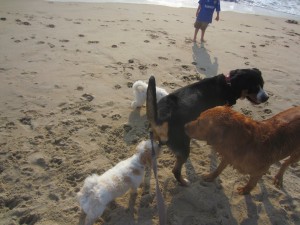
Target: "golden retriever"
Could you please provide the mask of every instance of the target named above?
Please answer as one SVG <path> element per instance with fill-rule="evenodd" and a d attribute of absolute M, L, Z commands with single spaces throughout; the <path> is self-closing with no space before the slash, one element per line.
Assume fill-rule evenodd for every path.
<path fill-rule="evenodd" d="M 191 138 L 207 141 L 219 155 L 222 159 L 216 170 L 211 173 L 204 176 L 205 181 L 213 181 L 225 169 L 227 165 L 231 165 L 236 169 L 243 174 L 249 174 L 250 178 L 247 184 L 243 187 L 238 188 L 239 194 L 249 194 L 251 190 L 255 187 L 260 178 L 266 173 L 271 165 L 289 156 L 283 163 L 274 180 L 274 184 L 278 187 L 282 186 L 284 172 L 290 164 L 295 163 L 300 160 L 300 106 L 291 108 L 276 115 L 269 119 L 258 122 L 225 106 L 220 106 L 208 110 L 202 113 L 196 120 L 186 124 L 185 127 L 186 134 Z"/>

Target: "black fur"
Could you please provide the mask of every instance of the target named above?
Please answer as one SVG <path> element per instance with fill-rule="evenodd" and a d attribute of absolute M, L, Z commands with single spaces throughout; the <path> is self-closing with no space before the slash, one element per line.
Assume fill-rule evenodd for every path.
<path fill-rule="evenodd" d="M 247 91 L 248 95 L 252 94 L 251 98 L 247 96 L 247 99 L 256 104 L 267 101 L 268 97 L 266 94 L 259 100 L 252 98 L 264 87 L 264 82 L 261 73 L 258 69 L 238 69 L 230 72 L 230 81 L 226 80 L 225 76 L 221 74 L 211 78 L 206 78 L 200 81 L 181 88 L 166 96 L 159 101 L 156 107 L 156 102 L 152 101 L 146 103 L 152 105 L 152 109 L 156 119 L 155 120 L 157 124 L 160 124 L 167 121 L 168 123 L 168 138 L 167 145 L 175 154 L 177 158 L 177 161 L 173 171 L 176 178 L 180 183 L 184 184 L 181 174 L 182 165 L 186 162 L 190 152 L 190 138 L 184 133 L 184 125 L 188 122 L 195 120 L 199 115 L 202 112 L 210 108 L 221 105 L 226 105 L 233 106 L 238 98 L 242 97 L 243 91 Z M 153 76 L 149 81 L 148 89 L 155 95 L 155 87 L 153 90 L 153 83 L 155 86 L 155 83 Z"/>

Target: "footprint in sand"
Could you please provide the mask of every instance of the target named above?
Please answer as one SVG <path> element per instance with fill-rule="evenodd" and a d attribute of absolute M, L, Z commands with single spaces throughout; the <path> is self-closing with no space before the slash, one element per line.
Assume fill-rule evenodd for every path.
<path fill-rule="evenodd" d="M 98 44 L 100 42 L 98 41 L 88 41 L 88 44 Z"/>
<path fill-rule="evenodd" d="M 190 71 L 190 69 L 188 65 L 182 65 L 181 67 L 186 70 L 189 71 Z"/>
<path fill-rule="evenodd" d="M 58 41 L 64 43 L 66 43 L 70 41 L 66 39 L 62 39 Z"/>
<path fill-rule="evenodd" d="M 168 60 L 168 58 L 167 57 L 163 57 L 159 56 L 158 59 L 163 60 Z"/>
<path fill-rule="evenodd" d="M 119 114 L 115 114 L 110 117 L 114 120 L 119 120 L 121 117 L 121 115 Z"/>
<path fill-rule="evenodd" d="M 138 68 L 141 70 L 145 70 L 149 68 L 145 65 L 140 65 Z"/>
<path fill-rule="evenodd" d="M 24 117 L 18 120 L 24 125 L 32 126 L 31 119 L 31 117 Z"/>
<path fill-rule="evenodd" d="M 114 89 L 118 89 L 116 90 L 121 89 L 121 85 L 118 84 L 114 86 Z"/>
<path fill-rule="evenodd" d="M 56 46 L 54 44 L 48 43 L 48 45 L 50 48 L 54 48 Z"/>
<path fill-rule="evenodd" d="M 24 25 L 29 26 L 32 25 L 28 22 L 27 21 L 23 22 L 19 19 L 14 20 L 16 21 L 18 25 Z"/>
<path fill-rule="evenodd" d="M 85 89 L 81 86 L 79 86 L 75 89 L 78 91 L 83 91 Z"/>
<path fill-rule="evenodd" d="M 56 26 L 52 24 L 48 24 L 46 27 L 50 28 L 54 28 Z"/>
<path fill-rule="evenodd" d="M 128 73 L 124 74 L 124 76 L 126 79 L 130 79 L 132 76 L 132 74 L 131 73 Z"/>
<path fill-rule="evenodd" d="M 94 98 L 95 97 L 90 94 L 84 93 L 86 94 L 83 94 L 81 99 L 91 102 Z"/>
<path fill-rule="evenodd" d="M 252 116 L 253 112 L 252 111 L 245 108 L 241 108 L 241 112 L 245 115 L 248 116 Z"/>

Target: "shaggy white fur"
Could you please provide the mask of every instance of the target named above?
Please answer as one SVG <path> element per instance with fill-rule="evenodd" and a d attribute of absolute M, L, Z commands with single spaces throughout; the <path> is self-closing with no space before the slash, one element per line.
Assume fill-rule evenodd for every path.
<path fill-rule="evenodd" d="M 92 225 L 99 216 L 100 218 L 108 203 L 124 194 L 130 189 L 135 193 L 143 180 L 145 171 L 145 166 L 150 166 L 152 161 L 152 149 L 151 140 L 140 142 L 136 148 L 137 152 L 132 157 L 120 162 L 115 166 L 104 173 L 101 176 L 94 174 L 86 178 L 84 182 L 84 185 L 77 195 L 81 208 L 85 215 L 84 225 Z M 157 143 L 153 141 L 153 146 L 157 156 L 160 149 Z"/>
<path fill-rule="evenodd" d="M 134 109 L 138 107 L 142 107 L 146 101 L 146 97 L 148 84 L 140 80 L 138 80 L 132 86 L 135 99 L 130 106 Z M 162 98 L 167 95 L 168 95 L 168 93 L 165 89 L 158 87 L 156 87 L 156 92 L 157 102 Z"/>

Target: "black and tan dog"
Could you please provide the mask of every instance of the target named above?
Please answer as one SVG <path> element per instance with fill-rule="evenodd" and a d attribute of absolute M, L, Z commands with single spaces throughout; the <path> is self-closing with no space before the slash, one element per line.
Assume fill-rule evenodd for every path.
<path fill-rule="evenodd" d="M 236 169 L 243 174 L 249 174 L 250 178 L 247 184 L 243 187 L 238 188 L 239 194 L 248 194 L 256 185 L 258 181 L 268 170 L 271 165 L 284 158 L 289 157 L 282 165 L 274 180 L 276 186 L 282 186 L 283 180 L 283 174 L 290 164 L 298 162 L 300 158 L 300 141 L 299 137 L 300 131 L 300 107 L 294 107 L 278 114 L 269 119 L 261 121 L 255 121 L 225 106 L 219 106 L 208 110 L 200 114 L 197 120 L 190 122 L 185 125 L 185 129 L 188 136 L 200 140 L 204 140 L 221 156 L 221 161 L 217 169 L 211 173 L 204 176 L 205 181 L 213 181 L 225 169 L 227 165 L 231 165 Z"/>
<path fill-rule="evenodd" d="M 254 104 L 259 104 L 267 101 L 268 96 L 263 89 L 264 83 L 261 73 L 258 69 L 239 69 L 230 71 L 228 76 L 221 74 L 211 78 L 207 78 L 187 86 L 183 87 L 164 97 L 156 104 L 156 90 L 155 79 L 152 75 L 149 80 L 147 92 L 147 116 L 156 139 L 165 144 L 176 154 L 176 162 L 173 169 L 173 173 L 178 182 L 183 185 L 188 185 L 188 180 L 184 179 L 181 174 L 182 166 L 186 161 L 190 152 L 190 138 L 185 134 L 184 129 L 185 124 L 196 119 L 200 113 L 210 108 L 221 105 L 234 105 L 239 98 L 243 99 L 246 98 Z"/>

